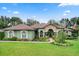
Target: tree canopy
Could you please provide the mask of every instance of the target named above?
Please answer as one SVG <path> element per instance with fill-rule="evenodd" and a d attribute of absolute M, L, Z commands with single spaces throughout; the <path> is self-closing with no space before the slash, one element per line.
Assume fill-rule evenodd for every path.
<path fill-rule="evenodd" d="M 34 24 L 39 24 L 40 22 L 34 19 L 27 19 L 27 22 L 23 22 L 23 20 L 18 17 L 12 17 L 0 16 L 0 29 L 6 28 L 7 27 L 16 25 L 21 24 L 26 24 L 30 26 Z M 60 26 L 61 25 L 68 27 L 69 27 L 75 24 L 79 25 L 79 17 L 74 17 L 70 19 L 66 18 L 62 18 L 59 22 L 60 22 Z M 48 24 L 59 24 L 58 22 L 52 19 L 51 18 L 48 22 Z"/>
<path fill-rule="evenodd" d="M 27 23 L 26 24 L 30 26 L 31 25 L 39 23 L 39 21 L 32 19 L 27 19 Z"/>
<path fill-rule="evenodd" d="M 13 17 L 9 18 L 11 17 L 1 16 L 0 19 L 0 29 L 5 28 L 9 26 L 17 25 L 18 24 L 22 24 L 22 20 L 18 17 Z"/>

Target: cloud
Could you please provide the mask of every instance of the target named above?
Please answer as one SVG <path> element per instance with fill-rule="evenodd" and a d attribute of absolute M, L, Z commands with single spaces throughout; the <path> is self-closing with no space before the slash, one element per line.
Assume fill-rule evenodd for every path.
<path fill-rule="evenodd" d="M 71 11 L 70 10 L 66 10 L 66 12 L 65 10 L 63 15 L 65 16 L 69 15 Z"/>
<path fill-rule="evenodd" d="M 2 7 L 3 10 L 7 10 L 7 7 Z"/>
<path fill-rule="evenodd" d="M 19 11 L 14 11 L 13 14 L 19 14 Z"/>
<path fill-rule="evenodd" d="M 58 6 L 62 7 L 69 6 L 79 6 L 79 3 L 60 3 Z"/>
<path fill-rule="evenodd" d="M 70 13 L 70 10 L 66 10 L 65 13 Z"/>
<path fill-rule="evenodd" d="M 62 15 L 66 16 L 69 15 L 65 13 Z"/>

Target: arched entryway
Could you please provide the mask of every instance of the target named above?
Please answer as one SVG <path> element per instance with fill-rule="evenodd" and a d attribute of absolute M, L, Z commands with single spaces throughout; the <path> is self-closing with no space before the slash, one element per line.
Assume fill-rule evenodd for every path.
<path fill-rule="evenodd" d="M 47 33 L 48 35 L 48 37 L 52 37 L 54 35 L 54 31 L 51 29 L 49 29 Z"/>

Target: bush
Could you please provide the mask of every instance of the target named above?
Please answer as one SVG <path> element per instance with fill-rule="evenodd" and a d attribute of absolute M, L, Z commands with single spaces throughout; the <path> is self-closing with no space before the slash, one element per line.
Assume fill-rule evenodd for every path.
<path fill-rule="evenodd" d="M 74 37 L 78 37 L 78 31 L 74 30 L 72 32 L 72 36 Z"/>
<path fill-rule="evenodd" d="M 17 41 L 29 41 L 29 39 L 17 39 Z"/>
<path fill-rule="evenodd" d="M 36 38 L 32 41 L 47 41 L 48 39 L 48 37 L 42 37 L 38 38 Z"/>
<path fill-rule="evenodd" d="M 16 41 L 17 39 L 17 37 L 12 37 L 11 39 L 12 41 Z"/>
<path fill-rule="evenodd" d="M 56 42 L 63 43 L 65 42 L 66 36 L 65 32 L 62 30 L 58 32 L 58 36 L 57 34 L 55 38 Z"/>
<path fill-rule="evenodd" d="M 16 41 L 17 39 L 17 37 L 13 37 L 11 38 L 5 38 L 2 40 L 9 41 Z"/>
<path fill-rule="evenodd" d="M 4 32 L 0 32 L 0 40 L 4 40 L 3 39 L 5 36 Z"/>
<path fill-rule="evenodd" d="M 11 40 L 11 38 L 5 38 L 2 40 L 7 41 Z"/>
<path fill-rule="evenodd" d="M 67 47 L 67 46 L 71 46 L 74 45 L 69 42 L 61 43 L 55 42 L 51 43 L 55 45 Z"/>
<path fill-rule="evenodd" d="M 48 38 L 46 37 L 41 37 L 40 36 L 39 41 L 47 41 Z"/>

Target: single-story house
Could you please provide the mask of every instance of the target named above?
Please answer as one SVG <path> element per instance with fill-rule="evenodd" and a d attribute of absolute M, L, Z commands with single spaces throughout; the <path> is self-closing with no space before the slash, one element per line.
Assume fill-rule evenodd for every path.
<path fill-rule="evenodd" d="M 47 36 L 48 32 L 48 31 L 54 34 L 57 34 L 59 30 L 60 32 L 60 30 L 64 28 L 59 25 L 53 24 L 40 23 L 42 24 L 35 24 L 31 26 L 25 25 L 26 24 L 21 24 L 7 28 L 4 29 L 5 34 L 5 38 L 17 37 L 18 38 L 23 39 L 27 39 L 31 40 L 35 38 L 36 37 L 43 37 Z M 50 34 L 50 36 L 51 36 L 51 35 Z"/>
<path fill-rule="evenodd" d="M 78 35 L 79 31 L 79 26 L 76 24 L 72 25 L 74 26 L 69 26 L 67 29 L 65 26 L 64 30 L 66 33 L 68 37 L 77 37 L 79 34 Z"/>

